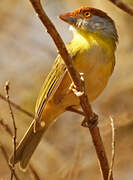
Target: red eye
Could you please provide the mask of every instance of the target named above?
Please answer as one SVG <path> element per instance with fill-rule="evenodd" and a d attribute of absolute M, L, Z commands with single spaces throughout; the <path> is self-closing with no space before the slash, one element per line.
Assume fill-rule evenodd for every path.
<path fill-rule="evenodd" d="M 88 11 L 87 10 L 84 14 L 85 17 L 87 18 L 91 16 L 91 13 Z"/>

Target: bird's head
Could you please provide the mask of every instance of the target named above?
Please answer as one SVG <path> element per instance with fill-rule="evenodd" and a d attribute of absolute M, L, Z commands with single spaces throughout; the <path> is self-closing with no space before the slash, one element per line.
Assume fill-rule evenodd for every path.
<path fill-rule="evenodd" d="M 73 26 L 80 34 L 85 35 L 90 33 L 95 35 L 95 34 L 101 37 L 106 38 L 111 38 L 116 41 L 118 40 L 117 32 L 115 26 L 114 21 L 104 12 L 98 9 L 86 7 L 82 7 L 80 8 L 75 10 L 75 11 L 68 13 L 64 13 L 59 16 L 62 20 Z"/>

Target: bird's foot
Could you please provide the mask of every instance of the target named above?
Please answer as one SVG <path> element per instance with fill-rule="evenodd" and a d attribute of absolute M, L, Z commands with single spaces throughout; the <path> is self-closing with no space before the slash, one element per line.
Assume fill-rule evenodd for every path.
<path fill-rule="evenodd" d="M 91 129 L 95 127 L 98 123 L 98 115 L 94 113 L 92 118 L 91 118 L 89 122 L 86 120 L 86 118 L 82 121 L 81 126 Z"/>
<path fill-rule="evenodd" d="M 77 89 L 74 83 L 72 82 L 69 88 L 69 90 L 73 92 L 77 97 L 78 95 L 78 97 L 83 95 L 84 93 L 84 91 L 81 91 L 77 90 Z"/>

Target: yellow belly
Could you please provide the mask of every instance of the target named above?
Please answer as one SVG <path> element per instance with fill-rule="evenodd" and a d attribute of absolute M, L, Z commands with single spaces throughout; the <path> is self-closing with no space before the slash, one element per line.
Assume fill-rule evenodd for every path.
<path fill-rule="evenodd" d="M 87 51 L 78 55 L 75 60 L 75 65 L 79 72 L 81 72 L 84 74 L 83 76 L 85 80 L 85 85 L 89 100 L 92 101 L 96 99 L 100 94 L 103 90 L 107 84 L 108 80 L 111 75 L 114 68 L 114 60 L 115 62 L 114 56 L 109 56 L 109 54 L 104 52 L 101 48 L 97 47 L 90 49 L 89 54 Z"/>
<path fill-rule="evenodd" d="M 81 73 L 83 73 L 83 77 L 85 81 L 85 85 L 88 96 L 90 102 L 94 101 L 101 93 L 105 87 L 113 70 L 114 64 L 114 59 L 109 59 L 109 57 L 100 50 L 102 49 L 97 49 L 93 48 L 95 49 L 91 49 L 88 54 L 88 51 L 79 52 L 77 56 L 75 56 L 74 60 L 74 64 L 77 70 Z M 51 103 L 58 106 L 61 110 L 66 108 L 68 106 L 74 105 L 79 106 L 79 101 L 78 97 L 75 96 L 73 92 L 69 90 L 69 88 L 72 82 L 68 74 L 68 72 L 64 77 L 60 85 L 56 91 L 50 103 L 51 105 Z"/>
<path fill-rule="evenodd" d="M 90 102 L 94 101 L 101 93 L 106 86 L 114 68 L 115 61 L 114 50 L 110 45 L 111 44 L 95 38 L 87 39 L 87 40 L 82 37 L 78 36 L 78 37 L 68 44 L 67 48 L 73 60 L 75 68 L 82 74 L 85 81 L 85 85 L 87 94 Z M 45 123 L 49 125 L 61 114 L 66 111 L 66 107 L 71 106 L 75 106 L 75 108 L 81 107 L 80 106 L 79 98 L 74 94 L 70 88 L 72 82 L 70 77 L 68 73 L 61 69 L 62 64 L 64 65 L 62 58 L 59 55 L 50 73 L 46 79 L 40 95 L 37 102 L 36 109 L 36 114 L 41 114 L 40 118 L 44 119 Z M 49 93 L 51 95 L 48 97 Z M 57 79 L 57 84 L 56 82 Z"/>

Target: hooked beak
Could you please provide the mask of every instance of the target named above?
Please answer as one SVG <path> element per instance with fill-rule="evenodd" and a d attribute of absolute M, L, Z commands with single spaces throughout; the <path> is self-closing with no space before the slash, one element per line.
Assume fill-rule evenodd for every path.
<path fill-rule="evenodd" d="M 74 25 L 72 26 L 76 25 L 77 21 L 77 17 L 75 16 L 71 13 L 64 13 L 60 15 L 59 14 L 59 18 L 64 21 L 71 25 Z"/>

